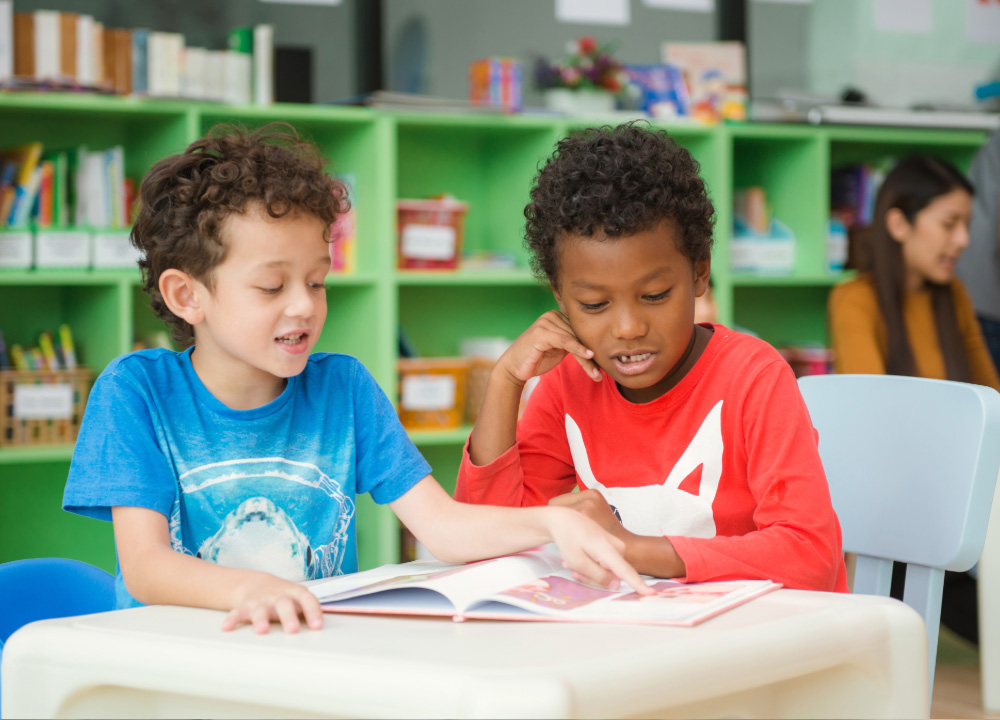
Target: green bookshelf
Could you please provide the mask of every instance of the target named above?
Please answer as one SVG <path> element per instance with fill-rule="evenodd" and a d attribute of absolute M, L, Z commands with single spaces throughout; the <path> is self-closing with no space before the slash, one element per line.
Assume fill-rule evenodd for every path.
<path fill-rule="evenodd" d="M 233 107 L 52 93 L 0 95 L 0 129 L 6 145 L 39 140 L 52 149 L 86 144 L 91 150 L 123 144 L 128 175 L 138 179 L 161 157 L 179 151 L 218 122 L 235 122 L 254 127 L 273 121 L 287 121 L 321 146 L 333 173 L 348 173 L 355 179 L 357 268 L 352 274 L 331 274 L 326 281 L 330 315 L 316 349 L 350 353 L 363 361 L 392 399 L 396 397 L 397 327 L 402 326 L 423 356 L 456 355 L 461 338 L 475 335 L 514 337 L 554 304 L 550 291 L 532 276 L 522 243 L 523 209 L 533 177 L 560 138 L 586 121 L 554 117 L 399 113 L 326 106 Z M 826 342 L 825 303 L 830 287 L 848 274 L 825 272 L 830 168 L 922 151 L 937 153 L 966 168 L 987 134 L 977 131 L 774 125 L 663 125 L 699 162 L 718 214 L 713 273 L 721 323 L 746 325 L 775 345 Z M 148 309 L 137 271 L 0 271 L 0 326 L 10 342 L 31 342 L 41 330 L 67 321 L 74 329 L 81 361 L 97 373 L 116 356 L 130 350 L 135 338 L 164 328 Z M 71 445 L 0 448 L 0 561 L 43 556 L 75 557 L 114 570 L 114 549 L 110 525 L 72 516 L 60 510 L 61 495 L 72 452 Z M 395 200 L 442 194 L 469 202 L 462 249 L 505 252 L 515 257 L 513 269 L 425 271 L 399 270 L 396 258 Z M 793 273 L 785 277 L 735 275 L 728 270 L 733 190 L 748 185 L 764 185 L 776 215 L 796 232 L 796 261 Z M 398 524 L 391 512 L 362 496 L 357 505 L 361 568 L 398 560 Z M 461 447 L 471 428 L 410 434 L 447 490 L 454 487 Z"/>

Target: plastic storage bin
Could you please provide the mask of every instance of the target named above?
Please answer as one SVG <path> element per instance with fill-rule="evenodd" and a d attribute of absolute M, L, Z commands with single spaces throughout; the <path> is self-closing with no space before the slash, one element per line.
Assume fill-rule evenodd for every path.
<path fill-rule="evenodd" d="M 32 446 L 75 442 L 94 373 L 85 367 L 72 370 L 40 370 L 30 371 L 0 370 L 0 446 Z"/>
<path fill-rule="evenodd" d="M 429 200 L 397 200 L 398 232 L 398 249 L 399 267 L 403 269 L 456 269 L 461 252 L 465 214 L 469 204 L 452 199 L 445 198 Z"/>
<path fill-rule="evenodd" d="M 400 379 L 399 398 L 399 414 L 401 423 L 407 430 L 425 430 L 454 429 L 461 425 L 465 417 L 467 381 L 470 362 L 465 358 L 419 358 L 415 359 L 399 359 L 398 366 Z"/>

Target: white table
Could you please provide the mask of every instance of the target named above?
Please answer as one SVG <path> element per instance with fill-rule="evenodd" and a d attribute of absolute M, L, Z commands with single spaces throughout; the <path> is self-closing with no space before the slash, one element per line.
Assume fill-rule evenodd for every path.
<path fill-rule="evenodd" d="M 688 717 L 711 716 L 768 717 L 928 717 L 926 630 L 919 615 L 898 601 L 878 597 L 778 590 L 692 628 L 584 624 L 491 622 L 363 616 L 327 615 L 324 629 L 287 636 L 276 626 L 263 637 L 246 628 L 222 634 L 220 612 L 176 607 L 150 607 L 34 623 L 16 632 L 4 648 L 2 674 L 3 717 Z"/>

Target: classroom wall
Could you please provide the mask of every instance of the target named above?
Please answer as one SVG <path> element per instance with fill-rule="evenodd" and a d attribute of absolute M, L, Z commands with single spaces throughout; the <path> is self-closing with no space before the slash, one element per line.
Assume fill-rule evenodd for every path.
<path fill-rule="evenodd" d="M 810 88 L 819 93 L 837 94 L 848 84 L 861 89 L 880 104 L 888 106 L 909 106 L 915 103 L 928 102 L 972 104 L 974 84 L 1000 78 L 1000 43 L 983 43 L 969 40 L 966 33 L 966 0 L 931 0 L 933 25 L 931 32 L 918 34 L 881 31 L 875 25 L 875 0 L 814 0 L 808 7 L 806 55 Z"/>
<path fill-rule="evenodd" d="M 326 102 L 356 94 L 356 4 L 367 0 L 342 0 L 340 5 L 324 5 L 304 3 L 267 3 L 256 0 L 15 0 L 15 10 L 22 11 L 45 9 L 76 12 L 92 15 L 107 26 L 129 28 L 143 26 L 163 31 L 184 33 L 186 45 L 218 49 L 226 48 L 228 33 L 232 28 L 269 22 L 275 26 L 275 46 L 308 47 L 313 50 L 313 97 L 315 102 Z"/>
<path fill-rule="evenodd" d="M 808 68 L 804 60 L 808 51 L 808 29 L 812 14 L 812 5 L 807 3 L 766 2 L 747 0 L 746 31 L 750 41 L 748 49 L 749 88 L 752 98 L 756 100 L 776 98 L 779 90 L 785 89 L 806 90 L 809 86 Z"/>

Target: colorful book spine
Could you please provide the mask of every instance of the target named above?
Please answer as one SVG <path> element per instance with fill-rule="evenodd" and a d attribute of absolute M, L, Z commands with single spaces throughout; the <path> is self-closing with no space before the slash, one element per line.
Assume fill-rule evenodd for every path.
<path fill-rule="evenodd" d="M 67 370 L 73 370 L 77 368 L 77 363 L 74 344 L 71 330 L 67 324 L 62 324 L 59 329 L 59 338 L 61 353 L 62 353 L 63 363 Z"/>

